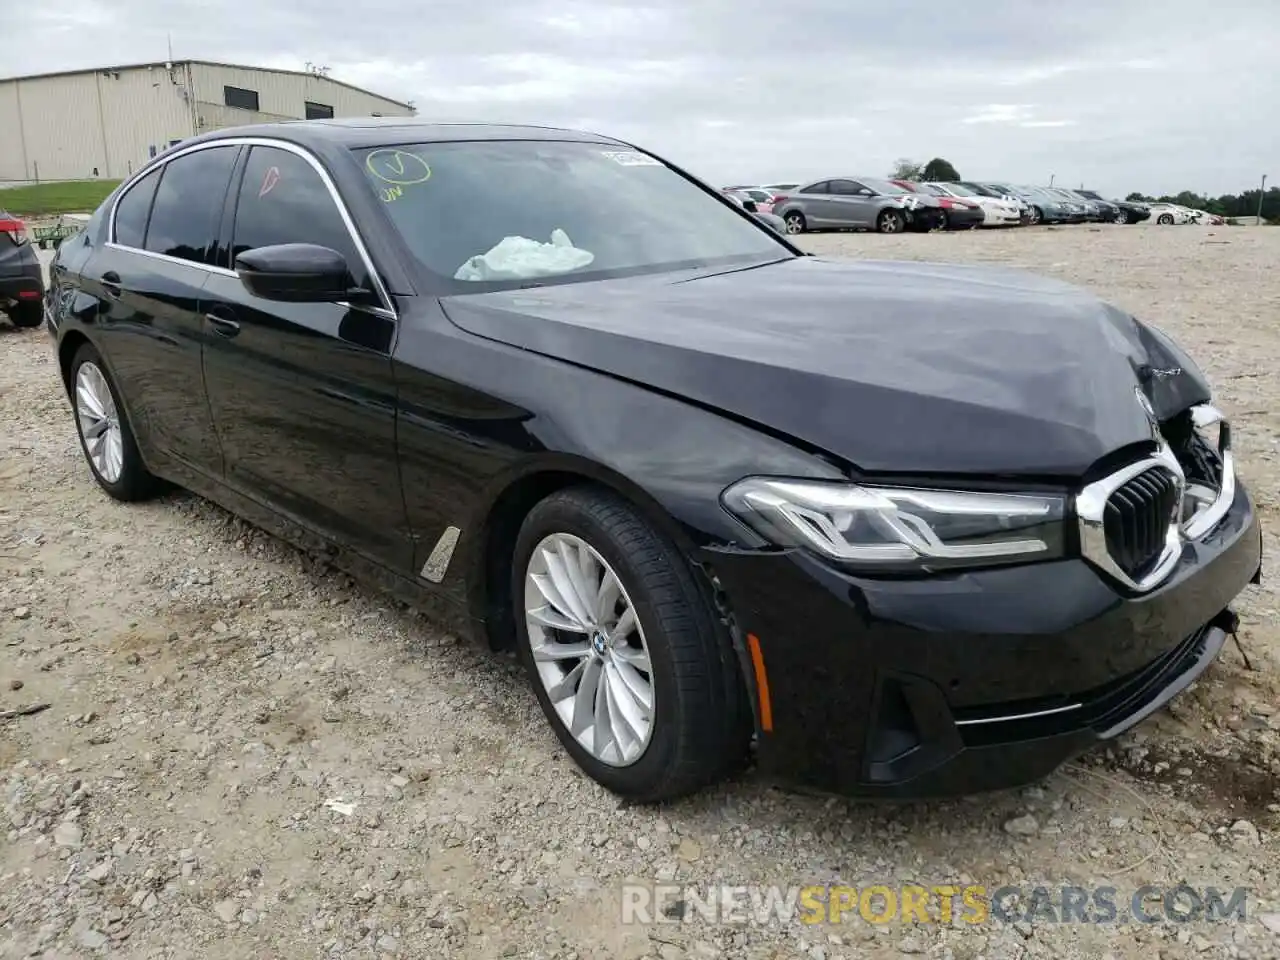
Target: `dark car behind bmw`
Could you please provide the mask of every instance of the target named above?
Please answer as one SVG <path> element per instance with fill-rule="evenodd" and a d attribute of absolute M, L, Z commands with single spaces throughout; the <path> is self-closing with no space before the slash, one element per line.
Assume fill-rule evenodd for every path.
<path fill-rule="evenodd" d="M 5 312 L 16 327 L 36 327 L 42 321 L 42 301 L 45 291 L 43 271 L 31 243 L 24 221 L 0 209 L 0 312 Z"/>
<path fill-rule="evenodd" d="M 196 491 L 430 611 L 443 625 L 519 655 L 553 731 L 586 773 L 616 792 L 646 802 L 698 789 L 754 756 L 762 771 L 829 790 L 897 796 L 941 795 L 1028 783 L 1160 708 L 1213 662 L 1235 622 L 1232 601 L 1261 570 L 1258 516 L 1235 472 L 1229 429 L 1196 365 L 1161 332 L 1077 288 L 1015 270 L 924 263 L 842 262 L 804 255 L 709 186 L 636 147 L 601 136 L 556 129 L 429 124 L 392 119 L 292 123 L 222 131 L 187 141 L 124 183 L 54 262 L 50 328 L 92 477 L 114 498 L 140 500 L 171 481 Z"/>
<path fill-rule="evenodd" d="M 1120 224 L 1129 224 L 1138 223 L 1150 218 L 1150 208 L 1145 204 L 1138 202 L 1123 200 L 1106 200 L 1097 191 L 1081 189 L 1075 192 L 1094 201 L 1107 204 L 1115 208 L 1116 212 L 1113 221 Z"/>

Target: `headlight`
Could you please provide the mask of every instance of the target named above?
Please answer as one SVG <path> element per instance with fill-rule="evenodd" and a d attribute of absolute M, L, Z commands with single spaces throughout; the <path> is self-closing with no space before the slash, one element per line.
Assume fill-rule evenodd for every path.
<path fill-rule="evenodd" d="M 726 489 L 722 496 L 725 507 L 768 541 L 781 547 L 807 547 L 842 563 L 884 569 L 928 569 L 1045 559 L 1062 556 L 1065 500 L 1059 496 L 860 486 L 844 483 L 756 477 L 743 480 Z"/>

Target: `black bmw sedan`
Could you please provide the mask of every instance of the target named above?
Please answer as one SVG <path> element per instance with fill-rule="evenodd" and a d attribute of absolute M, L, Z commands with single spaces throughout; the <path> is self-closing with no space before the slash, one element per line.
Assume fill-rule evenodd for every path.
<path fill-rule="evenodd" d="M 1160 331 L 1066 284 L 1008 269 L 915 263 L 839 262 L 806 255 L 706 184 L 647 152 L 609 138 L 564 130 L 368 120 L 291 123 L 226 130 L 182 142 L 121 185 L 55 259 L 45 310 L 86 461 L 107 495 L 134 502 L 175 484 L 198 493 L 428 611 L 446 628 L 519 655 L 550 726 L 582 769 L 613 792 L 645 802 L 691 792 L 752 759 L 769 774 L 831 791 L 898 796 L 950 794 L 1025 784 L 1150 715 L 1207 669 L 1236 623 L 1230 604 L 1261 569 L 1259 519 L 1235 472 L 1229 429 L 1196 365 Z"/>

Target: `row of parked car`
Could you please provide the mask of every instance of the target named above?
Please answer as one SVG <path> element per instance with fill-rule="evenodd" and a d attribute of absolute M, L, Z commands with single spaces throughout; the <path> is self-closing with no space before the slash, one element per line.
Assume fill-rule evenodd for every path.
<path fill-rule="evenodd" d="M 1171 205 L 1106 199 L 1092 190 L 1017 185 L 1004 182 L 925 182 L 867 177 L 837 177 L 799 184 L 737 185 L 723 191 L 761 214 L 777 217 L 788 234 L 827 229 L 867 229 L 883 233 L 1064 223 L 1111 223 L 1130 224 L 1150 220 L 1161 225 L 1200 222 L 1212 215 Z"/>

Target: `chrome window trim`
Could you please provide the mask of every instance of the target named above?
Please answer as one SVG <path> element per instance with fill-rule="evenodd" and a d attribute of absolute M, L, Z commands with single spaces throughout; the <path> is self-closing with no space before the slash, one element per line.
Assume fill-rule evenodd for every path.
<path fill-rule="evenodd" d="M 110 248 L 170 263 L 194 268 L 207 272 L 238 279 L 238 274 L 228 269 L 184 259 L 169 255 L 117 243 L 111 240 L 106 242 L 104 246 Z"/>
<path fill-rule="evenodd" d="M 1229 424 L 1221 412 L 1210 404 L 1200 404 L 1190 409 L 1193 424 L 1198 428 L 1219 425 L 1219 451 L 1222 462 L 1222 482 L 1214 501 L 1184 522 L 1181 518 L 1187 483 L 1185 473 L 1168 444 L 1161 439 L 1156 452 L 1084 487 L 1075 497 L 1081 552 L 1085 559 L 1127 587 L 1138 592 L 1147 592 L 1165 580 L 1180 560 L 1184 543 L 1201 540 L 1216 528 L 1234 503 L 1236 488 L 1235 466 L 1231 448 Z M 1143 578 L 1135 580 L 1123 572 L 1111 556 L 1107 546 L 1103 519 L 1107 501 L 1118 488 L 1140 474 L 1152 468 L 1164 469 L 1174 477 L 1177 493 L 1178 511 L 1168 524 L 1164 547 L 1153 569 Z"/>
<path fill-rule="evenodd" d="M 393 320 L 399 320 L 394 304 L 373 262 L 366 245 L 349 211 L 330 174 L 313 154 L 297 144 L 269 137 L 255 136 L 216 139 L 182 148 L 139 171 L 113 202 L 109 216 L 107 245 L 119 249 L 158 258 L 170 262 L 192 266 L 220 275 L 238 276 L 233 270 L 200 263 L 116 243 L 116 216 L 118 205 L 142 178 L 179 158 L 202 150 L 231 146 L 258 146 L 279 148 L 301 157 L 317 172 L 329 193 L 372 280 L 382 305 L 373 309 Z"/>

